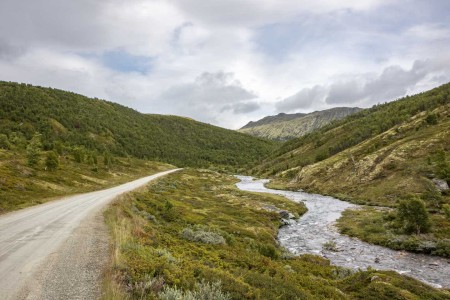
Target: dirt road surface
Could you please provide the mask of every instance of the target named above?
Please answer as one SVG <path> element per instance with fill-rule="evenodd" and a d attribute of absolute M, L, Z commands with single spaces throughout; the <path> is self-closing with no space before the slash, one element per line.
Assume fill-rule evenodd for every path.
<path fill-rule="evenodd" d="M 119 195 L 133 190 L 157 178 L 179 170 L 177 169 L 163 172 L 108 189 L 69 197 L 0 216 L 0 299 L 94 299 L 99 297 L 102 272 L 108 257 L 108 236 L 106 227 L 103 221 L 102 211 L 105 206 Z"/>

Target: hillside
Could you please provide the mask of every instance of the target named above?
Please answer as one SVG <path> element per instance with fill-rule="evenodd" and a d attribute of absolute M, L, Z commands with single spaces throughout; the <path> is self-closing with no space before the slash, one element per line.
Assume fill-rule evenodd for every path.
<path fill-rule="evenodd" d="M 257 175 L 272 175 L 289 180 L 291 186 L 315 189 L 327 193 L 343 193 L 356 199 L 375 202 L 373 204 L 390 203 L 391 196 L 409 192 L 401 187 L 401 183 L 410 184 L 413 191 L 422 192 L 430 181 L 423 175 L 435 173 L 433 159 L 439 151 L 444 151 L 448 157 L 450 136 L 449 104 L 450 83 L 414 96 L 409 96 L 393 102 L 375 106 L 370 109 L 364 110 L 345 119 L 330 124 L 319 130 L 302 137 L 288 141 L 276 152 L 253 170 Z M 384 190 L 373 195 L 375 191 L 366 189 L 382 185 Z"/>
<path fill-rule="evenodd" d="M 275 116 L 269 116 L 255 122 L 250 122 L 238 131 L 249 134 L 254 136 L 266 138 L 273 140 L 278 140 L 285 141 L 293 138 L 300 137 L 308 133 L 318 129 L 336 120 L 339 120 L 362 110 L 359 108 L 336 107 L 328 110 L 318 111 L 307 114 L 285 114 L 281 113 Z"/>
<path fill-rule="evenodd" d="M 450 256 L 450 215 L 448 210 L 450 202 L 450 191 L 438 187 L 438 183 L 445 184 L 450 182 L 450 84 L 446 84 L 433 90 L 374 107 L 327 126 L 306 136 L 286 142 L 272 157 L 253 169 L 254 174 L 275 177 L 272 187 L 300 189 L 334 196 L 351 202 L 379 207 L 372 209 L 366 208 L 345 213 L 338 225 L 342 232 L 355 236 L 367 241 L 396 249 L 403 249 L 445 256 Z M 401 202 L 419 198 L 423 202 L 429 214 L 432 230 L 427 234 L 410 236 L 404 234 L 396 214 L 397 208 Z"/>
<path fill-rule="evenodd" d="M 128 156 L 165 162 L 180 166 L 202 166 L 217 165 L 242 167 L 257 160 L 271 152 L 275 148 L 275 143 L 233 131 L 175 116 L 147 115 L 112 102 L 89 98 L 70 92 L 16 83 L 0 82 L 0 134 L 6 135 L 7 143 L 25 146 L 35 133 L 40 133 L 44 150 L 66 147 L 72 152 L 77 146 L 99 154 L 107 152 L 122 157 Z"/>

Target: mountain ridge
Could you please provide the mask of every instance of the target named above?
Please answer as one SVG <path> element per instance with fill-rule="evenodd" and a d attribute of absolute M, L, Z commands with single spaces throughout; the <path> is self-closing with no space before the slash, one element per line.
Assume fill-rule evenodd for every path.
<path fill-rule="evenodd" d="M 287 114 L 283 113 L 273 116 L 268 116 L 254 122 L 250 122 L 239 130 L 238 131 L 259 137 L 267 138 L 273 140 L 285 141 L 294 138 L 302 136 L 310 132 L 318 129 L 336 120 L 339 120 L 347 116 L 358 112 L 362 110 L 361 108 L 353 107 L 337 107 L 329 109 L 305 114 L 301 113 L 293 114 Z"/>

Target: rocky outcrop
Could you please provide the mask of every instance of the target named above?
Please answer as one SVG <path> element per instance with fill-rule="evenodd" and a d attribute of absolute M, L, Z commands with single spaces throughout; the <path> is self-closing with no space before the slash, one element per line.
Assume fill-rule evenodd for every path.
<path fill-rule="evenodd" d="M 435 184 L 436 188 L 440 191 L 445 191 L 449 189 L 449 185 L 448 184 L 445 180 L 435 178 L 431 181 Z"/>

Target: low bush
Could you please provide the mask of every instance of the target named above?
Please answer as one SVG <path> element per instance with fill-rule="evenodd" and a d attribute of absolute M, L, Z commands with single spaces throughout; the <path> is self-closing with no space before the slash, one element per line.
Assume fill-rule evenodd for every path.
<path fill-rule="evenodd" d="M 189 227 L 188 228 L 184 228 L 182 232 L 181 231 L 181 236 L 185 239 L 190 241 L 199 242 L 207 244 L 214 244 L 212 245 L 221 244 L 226 244 L 226 242 L 224 238 L 219 234 L 215 232 L 198 228 L 199 229 Z"/>
<path fill-rule="evenodd" d="M 340 282 L 354 274 L 330 264 L 329 260 L 313 255 L 292 256 L 279 246 L 276 239 L 279 223 L 280 214 L 264 210 L 268 206 L 274 206 L 283 210 L 296 212 L 305 211 L 304 205 L 290 201 L 279 196 L 245 192 L 235 189 L 236 178 L 209 171 L 186 169 L 150 183 L 147 188 L 134 193 L 111 207 L 107 214 L 107 220 L 113 229 L 115 250 L 113 269 L 117 283 L 131 299 L 345 299 L 354 298 L 365 299 L 363 278 L 355 278 L 355 284 L 361 287 L 348 292 L 342 289 Z M 398 297 L 412 290 L 400 281 L 392 286 L 392 297 Z M 166 210 L 166 199 L 170 199 L 172 210 L 177 212 L 177 217 L 170 221 L 162 217 Z M 163 287 L 150 283 L 148 277 L 163 279 Z M 143 210 L 156 217 L 158 222 L 148 221 Z M 428 287 L 428 292 L 439 295 L 443 293 Z M 125 290 L 127 286 L 134 287 L 129 291 Z"/>

